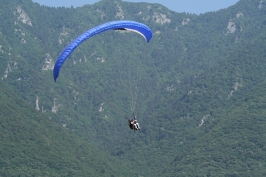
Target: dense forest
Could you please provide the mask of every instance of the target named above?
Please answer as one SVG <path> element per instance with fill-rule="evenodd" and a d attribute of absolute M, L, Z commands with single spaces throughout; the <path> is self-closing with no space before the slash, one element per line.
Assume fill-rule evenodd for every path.
<path fill-rule="evenodd" d="M 266 176 L 265 126 L 266 122 L 265 106 L 266 46 L 266 0 L 241 0 L 234 5 L 216 12 L 210 12 L 198 15 L 171 11 L 160 4 L 138 3 L 125 2 L 121 0 L 103 0 L 97 3 L 76 8 L 54 7 L 41 6 L 29 0 L 1 0 L 0 5 L 0 110 L 0 125 L 1 139 L 0 176 Z M 95 36 L 84 42 L 69 56 L 61 70 L 56 83 L 53 79 L 53 67 L 57 58 L 66 45 L 82 33 L 98 25 L 115 20 L 131 20 L 143 23 L 152 28 L 153 36 L 149 44 L 138 34 L 130 32 L 108 31 Z M 126 118 L 132 117 L 134 112 L 142 129 L 135 133 L 129 129 Z"/>

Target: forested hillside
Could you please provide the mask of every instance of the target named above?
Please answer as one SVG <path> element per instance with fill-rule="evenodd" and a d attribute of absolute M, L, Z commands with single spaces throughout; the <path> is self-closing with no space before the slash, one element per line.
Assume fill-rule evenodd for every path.
<path fill-rule="evenodd" d="M 45 116 L 38 112 L 28 105 L 25 101 L 0 82 L 1 89 L 0 90 L 0 118 L 1 146 L 0 150 L 1 154 L 0 163 L 0 176 L 106 176 L 129 176 L 134 173 L 120 162 L 109 156 L 105 153 L 100 151 L 94 146 L 70 132 L 55 124 Z"/>
<path fill-rule="evenodd" d="M 265 148 L 263 144 L 263 137 L 266 133 L 263 127 L 265 123 L 264 104 L 265 63 L 266 57 L 266 0 L 242 0 L 227 9 L 198 15 L 185 13 L 176 13 L 158 4 L 124 2 L 120 0 L 103 0 L 94 4 L 76 8 L 55 8 L 42 6 L 29 0 L 1 0 L 0 5 L 0 72 L 1 84 L 5 85 L 24 100 L 16 106 L 27 104 L 29 111 L 28 115 L 32 120 L 38 113 L 38 119 L 42 120 L 41 125 L 47 121 L 54 126 L 55 132 L 50 132 L 53 137 L 63 131 L 69 139 L 76 136 L 80 138 L 80 146 L 95 146 L 112 161 L 122 162 L 123 166 L 118 167 L 115 162 L 111 168 L 115 171 L 110 173 L 108 168 L 104 171 L 109 175 L 124 175 L 124 166 L 135 168 L 126 175 L 155 176 L 221 176 L 249 176 L 256 173 L 259 177 L 265 175 Z M 83 43 L 69 56 L 61 70 L 56 83 L 53 79 L 53 67 L 57 58 L 66 45 L 79 35 L 92 27 L 114 20 L 131 20 L 143 23 L 152 29 L 153 37 L 148 44 L 139 34 L 129 32 L 107 31 L 91 38 Z M 126 117 L 132 117 L 132 113 L 136 114 L 142 130 L 135 133 L 128 128 Z M 103 172 L 101 167 L 92 166 L 80 159 L 76 162 L 91 167 L 85 170 L 80 167 L 80 174 Z M 8 120 L 8 114 L 2 114 L 1 125 Z M 22 136 L 13 136 L 21 140 L 21 146 L 26 147 Z M 90 158 L 91 149 L 81 148 Z M 19 117 L 15 119 L 23 124 L 23 119 Z M 66 142 L 68 150 L 73 148 Z M 44 143 L 45 139 L 39 139 L 40 143 Z M 40 127 L 39 133 L 46 130 Z M 1 104 L 4 105 L 5 101 L 1 99 Z M 40 161 L 47 166 L 48 162 Z M 99 156 L 99 164 L 103 160 Z M 77 159 L 69 159 L 69 163 Z M 11 102 L 7 108 L 11 109 Z M 60 170 L 54 172 L 60 174 Z M 75 150 L 79 149 L 76 145 Z"/>
<path fill-rule="evenodd" d="M 250 94 L 242 98 L 235 102 L 234 106 L 231 107 L 222 111 L 216 116 L 211 128 L 206 128 L 203 136 L 195 141 L 190 149 L 176 156 L 169 166 L 164 169 L 165 176 L 176 176 L 176 174 L 187 174 L 183 176 L 266 176 L 266 168 L 265 160 L 266 156 L 265 152 L 266 148 L 265 143 L 266 130 L 265 119 L 265 104 L 266 100 L 265 87 L 266 82 L 264 81 L 250 90 Z"/>

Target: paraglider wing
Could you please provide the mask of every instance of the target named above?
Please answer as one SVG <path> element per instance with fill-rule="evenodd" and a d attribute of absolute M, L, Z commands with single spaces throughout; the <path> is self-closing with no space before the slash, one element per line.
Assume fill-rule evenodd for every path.
<path fill-rule="evenodd" d="M 54 66 L 54 68 L 53 73 L 55 82 L 56 80 L 59 75 L 59 73 L 60 69 L 68 56 L 83 42 L 89 38 L 95 35 L 108 30 L 124 30 L 136 32 L 140 34 L 145 38 L 148 43 L 152 37 L 152 32 L 150 28 L 145 25 L 144 24 L 132 21 L 126 21 L 122 20 L 120 21 L 114 21 L 103 24 L 95 27 L 87 31 L 86 32 L 79 36 L 70 43 L 67 46 L 61 53 L 58 58 Z"/>

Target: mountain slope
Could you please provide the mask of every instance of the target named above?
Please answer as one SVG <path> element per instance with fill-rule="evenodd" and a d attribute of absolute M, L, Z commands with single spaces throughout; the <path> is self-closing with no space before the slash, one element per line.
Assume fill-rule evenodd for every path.
<path fill-rule="evenodd" d="M 181 156 L 176 156 L 174 161 L 171 163 L 171 167 L 165 169 L 166 176 L 245 176 L 265 176 L 266 172 L 265 160 L 266 156 L 265 150 L 266 122 L 265 116 L 266 88 L 266 82 L 259 84 L 249 91 L 249 95 L 239 100 L 237 104 L 228 109 L 215 118 L 216 120 L 212 127 L 205 127 L 205 133 L 198 140 L 194 142 L 190 150 Z"/>
<path fill-rule="evenodd" d="M 17 95 L 0 82 L 0 114 L 1 150 L 0 148 L 1 155 L 0 162 L 1 166 L 0 171 L 0 176 L 101 176 L 105 175 L 112 176 L 126 176 L 131 175 L 130 171 L 125 172 L 126 168 L 117 161 L 97 149 L 96 147 L 81 139 L 72 133 L 59 127 L 35 110 L 29 107 L 29 105 Z"/>

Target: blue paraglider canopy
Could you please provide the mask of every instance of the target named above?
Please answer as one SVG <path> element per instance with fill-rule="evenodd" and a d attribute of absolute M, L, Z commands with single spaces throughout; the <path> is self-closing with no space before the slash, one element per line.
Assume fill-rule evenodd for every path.
<path fill-rule="evenodd" d="M 68 56 L 83 42 L 89 38 L 95 35 L 108 30 L 124 30 L 136 32 L 141 35 L 145 38 L 148 43 L 152 37 L 152 32 L 150 28 L 143 24 L 138 22 L 121 20 L 120 21 L 116 21 L 108 22 L 104 24 L 97 26 L 87 31 L 79 36 L 70 43 L 67 46 L 61 53 L 58 58 L 54 66 L 53 74 L 55 82 L 59 75 L 60 69 Z"/>

